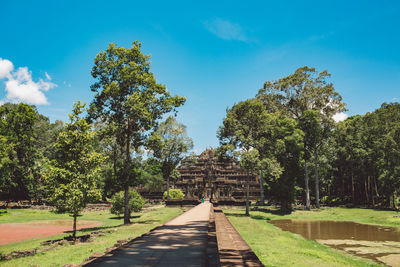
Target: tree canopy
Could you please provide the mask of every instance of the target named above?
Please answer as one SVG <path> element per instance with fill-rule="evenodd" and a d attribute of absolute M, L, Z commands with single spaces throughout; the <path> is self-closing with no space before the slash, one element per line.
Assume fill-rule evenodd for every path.
<path fill-rule="evenodd" d="M 131 48 L 117 47 L 113 42 L 109 45 L 106 51 L 98 53 L 95 59 L 91 74 L 95 81 L 91 86 L 91 90 L 95 93 L 94 99 L 90 106 L 89 114 L 89 118 L 99 120 L 113 127 L 109 132 L 114 137 L 117 143 L 125 155 L 125 161 L 122 169 L 117 175 L 122 184 L 125 191 L 125 207 L 124 222 L 129 224 L 128 187 L 134 183 L 136 178 L 135 172 L 131 172 L 132 166 L 131 153 L 136 152 L 145 144 L 148 137 L 148 132 L 158 124 L 158 120 L 165 114 L 174 110 L 185 103 L 185 97 L 172 96 L 167 90 L 165 85 L 158 83 L 150 69 L 150 56 L 143 54 L 141 50 L 141 42 L 134 41 Z"/>

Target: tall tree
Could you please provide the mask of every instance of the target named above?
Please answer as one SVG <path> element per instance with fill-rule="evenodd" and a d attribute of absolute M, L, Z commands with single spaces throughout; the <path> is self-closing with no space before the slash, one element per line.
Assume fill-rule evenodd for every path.
<path fill-rule="evenodd" d="M 91 130 L 91 126 L 80 116 L 84 111 L 85 104 L 77 101 L 74 105 L 73 112 L 69 116 L 70 120 L 61 131 L 58 137 L 56 147 L 56 159 L 51 161 L 47 164 L 46 181 L 50 194 L 49 201 L 54 204 L 58 211 L 70 213 L 73 217 L 73 237 L 75 240 L 76 234 L 77 218 L 79 214 L 90 201 L 100 200 L 100 191 L 97 187 L 97 182 L 100 166 L 104 159 L 102 155 L 94 151 L 95 133 Z"/>
<path fill-rule="evenodd" d="M 295 159 L 297 154 L 292 148 L 291 144 L 293 140 L 298 140 L 293 136 L 302 137 L 296 129 L 296 123 L 292 119 L 284 118 L 278 113 L 269 113 L 263 104 L 257 99 L 252 99 L 240 102 L 227 110 L 227 114 L 223 121 L 223 125 L 219 129 L 217 134 L 220 141 L 220 151 L 223 153 L 232 157 L 243 155 L 248 159 L 252 158 L 255 163 L 258 161 L 261 164 L 254 164 L 259 168 L 263 167 L 263 172 L 267 181 L 277 182 L 283 172 L 282 166 L 288 166 L 288 172 L 284 174 L 284 180 L 288 186 L 289 197 L 282 196 L 279 200 L 282 203 L 281 208 L 285 209 L 290 206 L 293 200 L 293 194 L 294 183 L 288 180 L 294 181 L 293 174 L 289 172 L 293 170 L 288 164 L 294 156 Z M 247 160 L 242 163 L 250 164 L 250 161 Z M 258 160 L 254 158 L 257 154 Z M 258 153 L 252 152 L 254 149 Z M 262 189 L 264 191 L 264 183 Z"/>
<path fill-rule="evenodd" d="M 154 131 L 149 139 L 148 146 L 153 152 L 153 156 L 161 163 L 161 169 L 164 181 L 167 181 L 167 199 L 169 199 L 170 176 L 181 161 L 193 147 L 193 140 L 187 136 L 185 125 L 176 121 L 174 117 L 170 116 L 163 122 L 159 126 L 156 131 Z"/>
<path fill-rule="evenodd" d="M 130 171 L 132 166 L 131 154 L 136 151 L 145 143 L 148 136 L 148 131 L 158 124 L 158 120 L 165 114 L 184 104 L 186 98 L 177 96 L 171 96 L 164 85 L 158 83 L 150 69 L 150 56 L 143 54 L 141 50 L 141 42 L 134 41 L 131 48 L 118 47 L 113 43 L 110 44 L 106 51 L 98 53 L 95 59 L 94 66 L 91 73 L 95 81 L 91 86 L 91 90 L 96 93 L 90 107 L 89 117 L 93 119 L 99 119 L 107 124 L 113 124 L 114 128 L 112 132 L 125 155 L 125 160 L 123 170 L 119 172 L 118 177 L 122 184 L 125 192 L 124 197 L 125 212 L 124 217 L 124 224 L 130 223 L 129 200 L 129 187 L 137 177 Z"/>
<path fill-rule="evenodd" d="M 306 110 L 303 114 L 299 119 L 299 124 L 304 133 L 305 138 L 304 143 L 304 150 L 305 172 L 305 176 L 306 202 L 307 200 L 306 206 L 309 207 L 310 205 L 309 199 L 310 199 L 308 178 L 307 171 L 307 162 L 311 157 L 311 156 L 314 151 L 315 167 L 315 190 L 316 208 L 319 208 L 319 183 L 317 163 L 318 158 L 317 155 L 317 149 L 321 143 L 322 137 L 322 129 L 320 121 L 318 114 L 318 111 L 312 110 Z"/>
<path fill-rule="evenodd" d="M 266 111 L 262 103 L 255 99 L 252 99 L 240 102 L 227 110 L 227 114 L 223 121 L 223 125 L 219 127 L 217 134 L 221 145 L 220 150 L 225 154 L 229 154 L 234 157 L 240 157 L 240 153 L 236 153 L 240 150 L 247 160 L 251 158 L 255 161 L 255 152 L 248 154 L 253 149 L 257 149 L 257 155 L 258 161 L 261 161 L 263 156 L 261 148 L 264 148 L 264 142 L 267 140 L 262 136 L 265 134 L 264 127 L 266 123 Z M 248 173 L 246 184 L 246 215 L 248 215 L 249 207 L 249 201 L 248 194 L 249 182 Z M 243 163 L 250 166 L 250 161 L 246 160 Z M 263 187 L 259 189 L 263 191 Z M 257 166 L 260 167 L 259 163 Z"/>
<path fill-rule="evenodd" d="M 257 149 L 253 149 L 248 151 L 243 151 L 240 156 L 240 163 L 241 167 L 245 170 L 247 174 L 246 189 L 246 210 L 245 214 L 246 216 L 250 216 L 249 211 L 249 183 L 250 175 L 256 175 L 259 170 L 260 170 L 261 164 L 259 153 Z"/>
<path fill-rule="evenodd" d="M 310 68 L 305 66 L 296 70 L 295 73 L 275 81 L 268 81 L 264 83 L 264 88 L 259 91 L 257 96 L 267 105 L 275 105 L 277 109 L 287 113 L 287 115 L 299 121 L 307 110 L 313 110 L 317 111 L 323 123 L 325 123 L 327 128 L 331 123 L 333 115 L 345 110 L 345 106 L 339 93 L 335 91 L 332 83 L 328 83 L 326 79 L 331 76 L 326 70 L 321 72 L 316 71 L 315 68 Z M 308 188 L 307 155 L 305 152 L 305 187 Z M 310 210 L 310 201 L 309 194 L 306 193 L 306 208 Z M 305 134 L 304 140 L 306 150 L 311 137 Z M 301 130 L 307 132 L 306 128 Z"/>

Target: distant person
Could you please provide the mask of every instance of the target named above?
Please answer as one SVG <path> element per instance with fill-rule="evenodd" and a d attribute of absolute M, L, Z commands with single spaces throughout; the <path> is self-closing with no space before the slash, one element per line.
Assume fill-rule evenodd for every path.
<path fill-rule="evenodd" d="M 204 203 L 204 197 L 202 197 L 202 203 Z"/>

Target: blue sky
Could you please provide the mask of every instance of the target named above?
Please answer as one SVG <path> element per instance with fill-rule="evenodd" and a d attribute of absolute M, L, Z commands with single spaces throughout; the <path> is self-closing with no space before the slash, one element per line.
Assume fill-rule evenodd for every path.
<path fill-rule="evenodd" d="M 189 136 L 193 138 L 196 152 L 200 152 L 207 147 L 218 145 L 216 132 L 226 112 L 226 108 L 242 100 L 253 97 L 265 81 L 284 77 L 304 65 L 315 67 L 320 71 L 327 69 L 332 75 L 331 80 L 347 105 L 348 115 L 363 114 L 377 108 L 384 102 L 400 101 L 400 1 L 129 1 L 14 1 L 0 0 L 0 101 L 19 101 L 36 103 L 40 112 L 53 120 L 60 119 L 65 121 L 74 101 L 81 100 L 91 102 L 93 96 L 89 88 L 92 81 L 90 73 L 95 55 L 113 42 L 120 46 L 129 47 L 134 40 L 142 41 L 144 53 L 152 55 L 152 69 L 160 83 L 164 83 L 173 94 L 187 96 L 187 104 L 179 109 L 178 120 L 187 125 Z"/>

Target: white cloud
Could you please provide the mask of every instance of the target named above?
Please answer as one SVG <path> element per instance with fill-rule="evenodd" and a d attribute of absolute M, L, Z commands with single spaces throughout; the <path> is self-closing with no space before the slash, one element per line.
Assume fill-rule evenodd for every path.
<path fill-rule="evenodd" d="M 334 117 L 332 117 L 335 122 L 337 122 L 344 121 L 348 116 L 348 115 L 342 112 L 338 113 L 334 115 L 332 116 Z"/>
<path fill-rule="evenodd" d="M 44 93 L 54 87 L 57 87 L 57 85 L 51 82 L 50 83 L 51 78 L 46 72 L 45 75 L 48 81 L 44 81 L 41 77 L 37 83 L 32 80 L 32 75 L 27 67 L 21 67 L 13 72 L 13 64 L 7 60 L 2 60 L 0 57 L 0 79 L 6 78 L 5 85 L 5 89 L 7 93 L 5 99 L 1 100 L 3 102 L 9 101 L 15 103 L 24 102 L 29 104 L 42 105 L 49 104 L 46 97 Z"/>
<path fill-rule="evenodd" d="M 229 21 L 230 20 L 226 20 L 219 18 L 212 19 L 214 20 L 204 22 L 204 25 L 208 31 L 209 31 L 220 38 L 227 40 L 235 40 L 247 42 L 248 40 L 245 33 L 242 28 L 239 24 L 235 24 Z"/>
<path fill-rule="evenodd" d="M 12 70 L 13 72 L 14 67 L 12 62 L 6 59 L 4 59 L 0 58 L 0 79 L 6 78 L 10 77 L 11 73 Z"/>
<path fill-rule="evenodd" d="M 50 75 L 46 72 L 45 71 L 45 75 L 47 79 L 47 80 L 51 81 L 52 79 Z"/>

